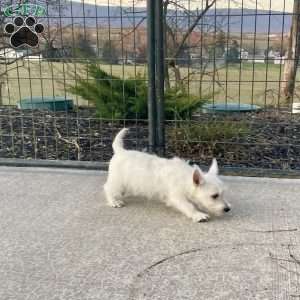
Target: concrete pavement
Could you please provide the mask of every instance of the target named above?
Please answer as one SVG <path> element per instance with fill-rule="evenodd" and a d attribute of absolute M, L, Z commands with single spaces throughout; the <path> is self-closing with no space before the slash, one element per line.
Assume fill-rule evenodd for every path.
<path fill-rule="evenodd" d="M 133 200 L 123 209 L 112 209 L 105 205 L 102 188 L 106 176 L 106 172 L 29 168 L 0 167 L 0 300 L 34 300 L 38 299 L 53 300 L 63 299 L 82 300 L 138 300 L 159 299 L 163 300 L 202 299 L 300 299 L 300 180 L 226 177 L 228 188 L 227 197 L 232 205 L 232 211 L 224 217 L 205 223 L 194 224 L 183 216 L 160 203 Z"/>

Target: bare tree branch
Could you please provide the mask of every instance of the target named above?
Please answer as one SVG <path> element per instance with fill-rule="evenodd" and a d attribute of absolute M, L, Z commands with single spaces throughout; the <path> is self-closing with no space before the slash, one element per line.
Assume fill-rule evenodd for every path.
<path fill-rule="evenodd" d="M 56 130 L 57 135 L 58 139 L 68 144 L 75 146 L 75 147 L 77 151 L 77 160 L 80 161 L 81 154 L 81 150 L 76 138 L 67 139 L 62 137 L 62 136 L 58 130 L 59 129 L 55 128 Z"/>
<path fill-rule="evenodd" d="M 174 57 L 176 58 L 180 53 L 186 41 L 192 32 L 199 22 L 204 16 L 211 7 L 215 4 L 216 0 L 214 0 L 210 3 L 209 4 L 209 0 L 206 0 L 206 6 L 197 17 L 196 17 L 194 21 L 188 29 L 184 36 L 183 37 L 179 45 L 178 46 L 177 50 L 175 53 Z"/>
<path fill-rule="evenodd" d="M 146 20 L 146 17 L 143 17 L 135 26 L 132 30 L 128 32 L 123 35 L 124 37 L 128 36 L 132 33 L 137 30 L 140 25 Z"/>

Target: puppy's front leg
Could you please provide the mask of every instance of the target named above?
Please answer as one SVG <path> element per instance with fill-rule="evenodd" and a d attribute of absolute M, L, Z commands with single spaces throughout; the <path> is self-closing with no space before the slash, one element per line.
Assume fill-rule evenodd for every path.
<path fill-rule="evenodd" d="M 197 210 L 194 205 L 185 199 L 182 199 L 172 198 L 169 200 L 169 204 L 181 212 L 189 218 L 193 220 L 195 222 L 204 222 L 208 221 L 209 217 L 210 216 Z"/>

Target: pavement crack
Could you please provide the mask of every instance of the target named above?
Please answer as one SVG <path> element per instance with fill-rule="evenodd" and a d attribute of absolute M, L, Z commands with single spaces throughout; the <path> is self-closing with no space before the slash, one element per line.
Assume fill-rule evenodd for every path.
<path fill-rule="evenodd" d="M 269 256 L 273 261 L 282 262 L 295 263 L 299 265 L 300 265 L 300 261 L 296 258 L 295 257 L 294 255 L 290 253 L 289 255 L 292 259 L 288 259 L 280 258 L 275 257 L 271 252 L 269 252 Z M 279 263 L 278 262 L 278 266 L 283 269 L 289 272 L 290 273 L 297 274 L 295 275 L 300 276 L 300 273 L 296 271 L 290 269 Z M 290 252 L 290 248 L 289 251 Z"/>
<path fill-rule="evenodd" d="M 138 289 L 134 287 L 136 283 L 137 279 L 142 278 L 144 275 L 157 266 L 162 264 L 166 262 L 167 261 L 174 259 L 177 257 L 182 256 L 188 254 L 195 253 L 204 250 L 203 248 L 194 248 L 196 249 L 192 249 L 188 250 L 172 255 L 166 257 L 159 260 L 147 267 L 136 275 L 131 284 L 131 286 L 129 289 L 129 295 L 128 300 L 133 300 L 136 298 L 136 294 L 138 291 Z"/>
<path fill-rule="evenodd" d="M 299 229 L 297 228 L 294 228 L 290 229 L 286 229 L 270 230 L 246 230 L 246 232 L 264 233 L 270 233 L 285 232 L 291 232 L 296 231 Z"/>
<path fill-rule="evenodd" d="M 290 250 L 291 246 L 292 245 L 288 245 L 288 247 L 289 255 L 296 264 L 300 265 L 300 259 L 296 258 L 294 254 L 291 253 L 291 248 Z"/>
<path fill-rule="evenodd" d="M 174 255 L 168 256 L 154 263 L 146 268 L 135 276 L 140 277 L 141 277 L 147 272 L 157 266 L 167 261 L 183 255 L 198 252 L 204 250 L 201 248 L 197 248 L 199 249 L 193 249 L 182 252 L 179 253 Z"/>

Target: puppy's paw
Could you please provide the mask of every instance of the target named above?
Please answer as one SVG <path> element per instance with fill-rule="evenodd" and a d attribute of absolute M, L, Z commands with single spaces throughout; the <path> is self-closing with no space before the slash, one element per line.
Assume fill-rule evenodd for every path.
<path fill-rule="evenodd" d="M 192 218 L 193 221 L 196 222 L 207 222 L 209 219 L 210 218 L 209 215 L 206 214 L 201 212 L 198 212 L 194 214 Z"/>
<path fill-rule="evenodd" d="M 125 206 L 125 204 L 122 200 L 118 200 L 114 199 L 113 201 L 109 201 L 108 204 L 110 206 L 116 208 L 120 208 L 124 206 Z"/>

